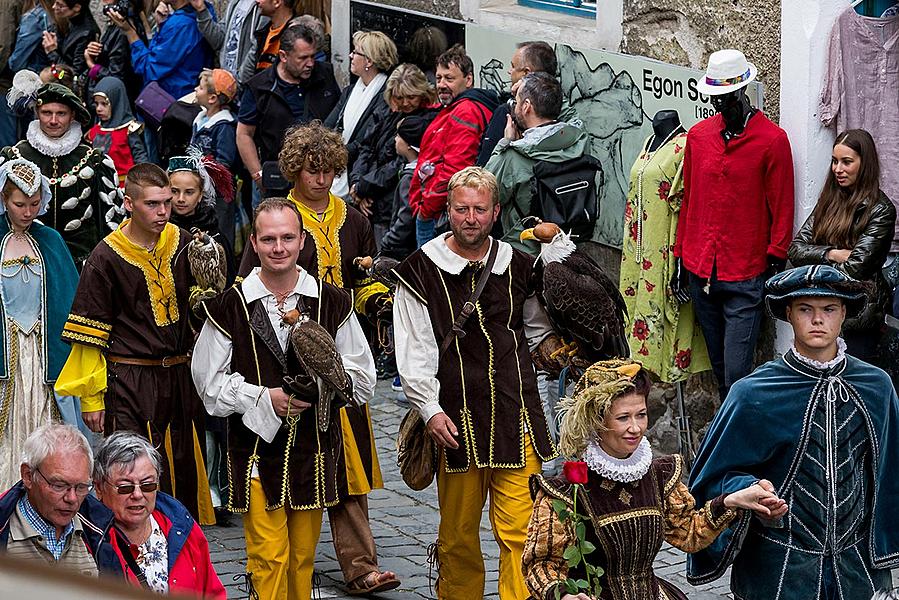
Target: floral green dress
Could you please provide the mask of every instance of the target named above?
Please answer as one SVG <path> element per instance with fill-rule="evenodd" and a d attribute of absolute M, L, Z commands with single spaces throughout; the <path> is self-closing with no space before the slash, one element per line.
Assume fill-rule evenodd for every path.
<path fill-rule="evenodd" d="M 632 168 L 625 212 L 620 287 L 625 300 L 631 325 L 627 331 L 632 356 L 663 381 L 671 383 L 684 380 L 691 374 L 711 369 L 705 344 L 690 303 L 679 306 L 669 292 L 669 285 L 675 266 L 675 259 L 671 251 L 675 241 L 678 215 L 683 195 L 681 173 L 687 133 L 679 133 L 654 152 L 648 151 L 652 138 L 646 140 L 640 155 Z"/>

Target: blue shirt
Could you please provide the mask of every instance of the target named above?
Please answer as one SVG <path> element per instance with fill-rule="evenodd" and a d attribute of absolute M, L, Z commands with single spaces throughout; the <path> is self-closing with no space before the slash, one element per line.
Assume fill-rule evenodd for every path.
<path fill-rule="evenodd" d="M 47 523 L 34 508 L 28 499 L 27 495 L 23 495 L 17 506 L 20 513 L 32 528 L 40 534 L 45 540 L 47 549 L 53 556 L 55 560 L 59 560 L 64 550 L 66 545 L 74 530 L 74 523 L 70 522 L 64 530 L 61 537 L 57 538 L 55 526 Z"/>
<path fill-rule="evenodd" d="M 276 69 L 275 74 L 276 87 L 275 93 L 285 101 L 295 119 L 301 119 L 304 113 L 305 105 L 301 84 L 293 84 L 286 82 L 279 77 Z M 258 112 L 256 98 L 249 86 L 242 95 L 238 117 L 238 121 L 246 125 L 257 126 L 261 120 Z"/>
<path fill-rule="evenodd" d="M 161 88 L 177 99 L 193 91 L 197 84 L 200 72 L 204 69 L 212 66 L 212 53 L 211 49 L 200 33 L 197 23 L 196 11 L 188 5 L 175 11 L 164 21 L 156 35 L 149 42 L 149 46 L 139 39 L 131 44 L 131 56 L 135 73 L 143 78 L 144 86 L 154 81 L 158 82 Z M 208 1 L 206 6 L 214 21 L 215 17 L 214 9 Z"/>

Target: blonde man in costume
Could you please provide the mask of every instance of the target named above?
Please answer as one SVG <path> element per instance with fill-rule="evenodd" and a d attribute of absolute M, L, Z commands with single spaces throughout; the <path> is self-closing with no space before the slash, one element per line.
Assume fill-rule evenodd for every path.
<path fill-rule="evenodd" d="M 307 239 L 297 258 L 297 264 L 324 282 L 351 291 L 356 312 L 371 315 L 388 302 L 387 287 L 368 278 L 353 262 L 356 257 L 374 256 L 377 251 L 370 222 L 357 210 L 330 192 L 334 177 L 346 168 L 347 150 L 340 135 L 316 122 L 288 130 L 279 158 L 280 170 L 294 185 L 288 197 L 302 216 L 302 225 Z M 369 410 L 366 403 L 363 408 L 344 407 L 340 414 L 343 431 L 349 493 L 337 506 L 329 507 L 328 512 L 336 554 L 349 592 L 359 594 L 395 589 L 400 583 L 393 572 L 379 570 L 376 547 L 369 523 L 367 495 L 371 490 L 383 487 L 372 431 Z M 257 250 L 247 246 L 238 274 L 244 276 L 260 263 Z"/>
<path fill-rule="evenodd" d="M 559 343 L 533 290 L 533 258 L 488 235 L 500 211 L 496 179 L 489 171 L 473 166 L 456 173 L 448 183 L 448 209 L 451 232 L 430 241 L 395 269 L 400 279 L 393 308 L 398 371 L 406 395 L 426 423 L 429 433 L 441 449 L 437 474 L 440 521 L 437 546 L 439 565 L 438 598 L 449 600 L 482 600 L 485 576 L 478 527 L 488 492 L 491 498 L 490 518 L 500 551 L 499 596 L 505 600 L 522 599 L 528 596 L 520 568 L 527 524 L 533 504 L 528 491 L 528 476 L 541 471 L 541 463 L 557 456 L 537 391 L 536 375 L 530 352 L 545 341 Z M 493 254 L 495 258 L 484 288 L 460 334 L 456 335 L 444 352 L 440 350 Z"/>
<path fill-rule="evenodd" d="M 309 236 L 303 231 L 301 215 L 291 201 L 276 198 L 263 201 L 256 209 L 251 244 L 262 264 L 214 301 L 203 303 L 208 317 L 196 344 L 193 378 L 210 414 L 229 417 L 230 509 L 243 514 L 248 557 L 247 574 L 259 598 L 278 600 L 309 600 L 311 593 L 315 550 L 321 528 L 323 508 L 333 508 L 348 491 L 343 449 L 342 420 L 334 413 L 327 431 L 322 432 L 310 407 L 319 400 L 319 387 L 301 367 L 281 318 L 295 307 L 320 324 L 334 339 L 357 401 L 364 402 L 372 397 L 375 383 L 374 361 L 353 309 L 349 292 L 317 279 L 295 263 Z M 297 374 L 296 379 L 285 387 L 285 376 Z"/>
<path fill-rule="evenodd" d="M 169 222 L 172 194 L 166 172 L 154 164 L 142 163 L 131 168 L 125 181 L 125 207 L 132 215 L 98 244 L 85 263 L 72 307 L 61 337 L 72 344 L 72 351 L 57 381 L 56 392 L 80 397 L 83 418 L 92 431 L 109 435 L 122 429 L 146 436 L 162 452 L 164 460 L 161 488 L 181 501 L 201 524 L 215 523 L 202 449 L 205 436 L 203 408 L 191 383 L 189 364 L 194 335 L 190 322 L 189 294 L 193 281 L 185 249 L 192 236 Z"/>
<path fill-rule="evenodd" d="M 565 580 L 588 580 L 588 574 L 582 563 L 571 569 L 563 554 L 577 539 L 571 523 L 560 518 L 552 503 L 560 499 L 569 509 L 588 516 L 585 537 L 597 549 L 586 557 L 590 565 L 604 568 L 599 581 L 602 600 L 649 599 L 686 600 L 686 595 L 670 583 L 654 575 L 652 564 L 664 540 L 687 553 L 708 546 L 744 508 L 766 519 L 786 511 L 785 503 L 774 495 L 772 483 L 762 480 L 729 494 L 720 494 L 699 510 L 682 479 L 683 465 L 678 454 L 656 458 L 644 434 L 648 426 L 646 399 L 650 389 L 650 376 L 640 363 L 626 358 L 594 363 L 578 381 L 573 398 L 563 398 L 560 451 L 579 460 L 566 463 L 563 476 L 548 479 L 536 474 L 530 482 L 535 504 L 522 563 L 530 593 L 537 600 L 578 600 L 592 596 L 592 588 L 573 593 L 565 587 Z M 575 504 L 575 484 L 582 485 Z"/>

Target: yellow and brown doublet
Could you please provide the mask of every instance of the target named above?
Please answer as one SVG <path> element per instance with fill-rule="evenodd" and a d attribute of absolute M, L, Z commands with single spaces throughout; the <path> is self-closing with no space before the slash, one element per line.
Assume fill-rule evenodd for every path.
<path fill-rule="evenodd" d="M 686 600 L 686 596 L 674 586 L 654 575 L 653 563 L 664 541 L 686 552 L 694 552 L 706 547 L 727 527 L 737 514 L 734 510 L 725 508 L 722 495 L 696 510 L 694 499 L 682 481 L 682 462 L 680 456 L 674 455 L 654 459 L 644 477 L 630 482 L 617 482 L 589 471 L 588 481 L 577 494 L 577 512 L 590 518 L 585 537 L 598 549 L 588 557 L 591 564 L 603 568 L 601 600 Z M 568 577 L 579 579 L 586 576 L 581 570 L 570 570 L 562 554 L 575 538 L 571 525 L 560 520 L 552 505 L 553 500 L 561 500 L 572 509 L 574 487 L 563 478 L 546 478 L 539 474 L 531 477 L 530 484 L 535 503 L 522 560 L 529 590 L 536 600 L 548 600 L 555 597 L 555 587 Z"/>
<path fill-rule="evenodd" d="M 129 240 L 120 228 L 106 236 L 85 262 L 70 313 L 63 329 L 62 338 L 73 345 L 71 354 L 58 379 L 57 392 L 82 397 L 82 412 L 105 410 L 104 430 L 107 435 L 120 430 L 131 431 L 143 435 L 160 448 L 164 459 L 162 489 L 178 498 L 202 524 L 213 524 L 214 520 L 204 465 L 205 411 L 192 383 L 189 360 L 194 340 L 188 305 L 188 291 L 193 281 L 184 247 L 192 240 L 189 233 L 172 224 L 167 224 L 153 250 L 149 251 Z"/>
<path fill-rule="evenodd" d="M 526 299 L 533 294 L 532 275 L 533 258 L 513 249 L 511 263 L 501 274 L 491 274 L 471 316 L 465 326 L 465 336 L 456 338 L 439 360 L 437 378 L 440 382 L 439 405 L 460 430 L 459 448 L 445 450 L 445 468 L 450 473 L 466 472 L 472 466 L 479 468 L 517 469 L 526 466 L 525 441 L 528 433 L 539 458 L 544 461 L 554 458 L 556 451 L 548 429 L 537 388 L 536 376 L 524 331 L 523 309 Z M 481 263 L 471 264 L 456 275 L 440 268 L 423 251 L 415 253 L 395 269 L 402 285 L 427 307 L 435 338 L 439 345 L 451 330 L 454 321 L 476 285 L 483 267 Z"/>
<path fill-rule="evenodd" d="M 328 432 L 319 432 L 314 411 L 306 411 L 295 417 L 287 417 L 270 444 L 246 427 L 237 413 L 229 417 L 228 468 L 230 486 L 228 510 L 244 513 L 249 510 L 251 478 L 255 466 L 265 498 L 267 510 L 285 507 L 294 510 L 312 510 L 335 506 L 347 493 L 346 470 L 342 448 L 341 419 L 332 418 Z M 301 368 L 290 343 L 283 352 L 262 300 L 247 301 L 239 285 L 235 285 L 216 298 L 203 303 L 209 323 L 234 342 L 230 367 L 231 372 L 240 373 L 248 383 L 269 388 L 281 388 L 284 374 L 298 374 Z M 351 315 L 353 308 L 349 292 L 319 281 L 319 298 L 303 297 L 303 303 L 315 320 L 333 337 Z"/>

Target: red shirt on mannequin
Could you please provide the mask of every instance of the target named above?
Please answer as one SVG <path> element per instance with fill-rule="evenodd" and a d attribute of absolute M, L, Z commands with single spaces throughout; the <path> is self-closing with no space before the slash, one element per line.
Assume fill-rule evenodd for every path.
<path fill-rule="evenodd" d="M 683 168 L 684 192 L 674 249 L 675 256 L 681 257 L 685 268 L 699 277 L 710 278 L 714 266 L 717 279 L 723 281 L 744 281 L 764 273 L 768 265 L 767 254 L 784 260 L 791 241 L 794 215 L 794 185 L 791 149 L 786 133 L 759 111 L 750 118 L 743 133 L 725 143 L 721 133 L 725 126 L 722 116 L 717 114 L 698 123 L 689 130 Z"/>

